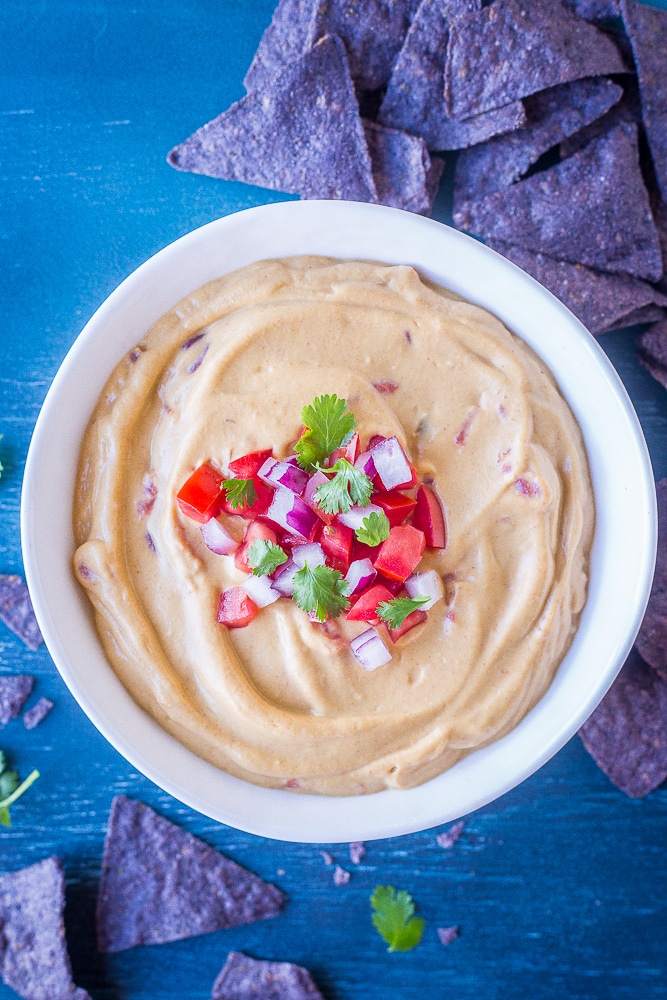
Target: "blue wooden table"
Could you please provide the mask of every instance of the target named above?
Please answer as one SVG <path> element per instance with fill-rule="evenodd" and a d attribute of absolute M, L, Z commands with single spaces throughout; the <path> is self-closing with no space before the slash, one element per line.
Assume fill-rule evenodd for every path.
<path fill-rule="evenodd" d="M 0 625 L 0 672 L 35 674 L 37 685 L 28 705 L 44 694 L 56 703 L 51 715 L 31 734 L 15 719 L 0 734 L 0 744 L 23 776 L 36 766 L 42 777 L 14 808 L 12 828 L 0 828 L 0 872 L 15 870 L 57 852 L 67 871 L 67 931 L 76 982 L 98 1000 L 180 997 L 205 1000 L 230 949 L 258 957 L 294 961 L 309 967 L 327 1000 L 445 998 L 461 1000 L 667 998 L 665 901 L 667 897 L 667 787 L 635 802 L 611 786 L 575 737 L 542 771 L 492 805 L 468 817 L 460 842 L 448 851 L 437 845 L 434 831 L 369 844 L 361 864 L 351 864 L 346 846 L 321 845 L 352 875 L 347 885 L 336 886 L 319 847 L 268 841 L 221 826 L 180 805 L 131 768 L 90 724 L 61 681 L 44 646 L 33 654 Z M 30 436 L 49 383 L 83 324 L 115 286 L 142 261 L 186 231 L 234 211 L 283 197 L 254 188 L 177 173 L 165 164 L 166 151 L 243 94 L 242 78 L 272 11 L 271 0 L 4 0 L 0 7 L 0 303 L 0 456 L 5 470 L 0 481 L 0 572 L 22 572 L 19 526 L 21 479 Z M 111 798 L 120 791 L 135 796 L 286 891 L 290 903 L 278 919 L 168 945 L 139 948 L 105 959 L 96 954 L 93 913 L 104 834 Z M 657 478 L 667 477 L 667 394 L 635 360 L 635 329 L 606 334 L 600 339 L 633 398 L 647 437 Z M 423 944 L 408 954 L 390 954 L 370 924 L 369 895 L 378 882 L 409 889 L 427 923 Z M 434 215 L 447 222 L 450 163 Z M 436 928 L 458 925 L 461 937 L 445 948 Z M 16 995 L 0 983 L 0 1000 Z"/>

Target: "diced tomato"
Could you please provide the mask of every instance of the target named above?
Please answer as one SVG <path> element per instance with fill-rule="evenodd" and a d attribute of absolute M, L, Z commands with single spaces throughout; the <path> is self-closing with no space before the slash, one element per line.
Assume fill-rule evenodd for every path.
<path fill-rule="evenodd" d="M 428 616 L 427 612 L 421 609 L 416 610 L 407 615 L 402 625 L 396 628 L 388 628 L 387 630 L 393 642 L 397 642 L 404 634 L 416 626 L 427 620 Z"/>
<path fill-rule="evenodd" d="M 344 458 L 353 465 L 360 453 L 359 438 L 359 434 L 354 432 L 347 446 L 336 449 L 329 455 L 326 464 L 330 469 L 339 459 Z"/>
<path fill-rule="evenodd" d="M 351 549 L 354 533 L 352 529 L 336 520 L 330 524 L 323 526 L 319 540 L 327 560 L 327 564 L 343 573 L 349 568 Z"/>
<path fill-rule="evenodd" d="M 178 492 L 176 497 L 179 507 L 183 514 L 200 523 L 205 523 L 219 512 L 224 493 L 222 485 L 224 478 L 221 473 L 208 463 L 204 463 L 189 477 Z"/>
<path fill-rule="evenodd" d="M 392 600 L 394 595 L 384 586 L 380 584 L 375 584 L 361 594 L 347 613 L 346 618 L 352 621 L 368 621 L 377 624 L 380 620 L 376 612 L 379 604 L 383 602 Z"/>
<path fill-rule="evenodd" d="M 266 460 L 272 456 L 272 449 L 251 452 L 228 463 L 228 467 L 234 478 L 245 479 L 254 478 Z"/>
<path fill-rule="evenodd" d="M 352 545 L 350 562 L 351 561 L 368 558 L 373 562 L 379 553 L 379 545 L 375 546 L 369 546 L 359 541 L 354 537 Z"/>
<path fill-rule="evenodd" d="M 221 593 L 218 607 L 217 618 L 218 622 L 230 628 L 239 628 L 247 626 L 256 616 L 259 609 L 242 587 L 238 586 L 226 590 Z"/>
<path fill-rule="evenodd" d="M 389 538 L 381 544 L 379 552 L 373 564 L 378 572 L 391 579 L 403 581 L 413 572 L 420 561 L 425 548 L 425 537 L 423 532 L 411 525 L 399 525 L 390 529 Z"/>
<path fill-rule="evenodd" d="M 404 522 L 410 514 L 415 509 L 417 501 L 411 497 L 396 490 L 388 492 L 380 492 L 373 495 L 372 502 L 383 509 L 389 521 L 391 528 Z"/>
<path fill-rule="evenodd" d="M 386 437 L 382 435 L 375 435 L 370 438 L 368 445 L 368 450 L 370 450 L 376 445 L 385 440 L 386 440 Z"/>
<path fill-rule="evenodd" d="M 390 592 L 391 590 L 393 596 L 398 596 L 403 589 L 403 581 L 391 579 L 379 573 L 375 582 L 384 585 Z"/>
<path fill-rule="evenodd" d="M 255 501 L 250 505 L 245 503 L 240 507 L 234 508 L 231 503 L 224 495 L 221 504 L 221 509 L 230 514 L 235 514 L 249 520 L 256 519 L 267 512 L 271 504 L 273 497 L 273 490 L 258 478 L 253 476 L 255 489 L 257 495 Z M 251 478 L 251 477 L 238 477 L 234 478 Z"/>
<path fill-rule="evenodd" d="M 417 492 L 416 505 L 412 520 L 412 525 L 424 533 L 426 543 L 429 547 L 445 549 L 447 540 L 445 522 L 442 508 L 436 494 L 429 486 L 421 485 Z"/>
<path fill-rule="evenodd" d="M 251 568 L 248 563 L 248 556 L 249 550 L 253 542 L 257 540 L 264 540 L 277 543 L 277 534 L 275 530 L 263 522 L 255 520 L 248 523 L 244 535 L 243 543 L 235 554 L 234 559 L 236 567 L 240 570 L 246 573 L 251 573 Z"/>

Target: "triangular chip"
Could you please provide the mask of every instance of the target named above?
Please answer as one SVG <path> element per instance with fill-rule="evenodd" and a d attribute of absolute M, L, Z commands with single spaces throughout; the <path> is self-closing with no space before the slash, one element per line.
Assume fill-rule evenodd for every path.
<path fill-rule="evenodd" d="M 484 238 L 498 240 L 561 259 L 606 271 L 626 273 L 652 281 L 661 278 L 663 268 L 658 236 L 651 212 L 647 193 L 639 168 L 636 126 L 622 125 L 551 169 L 538 173 L 507 188 L 479 200 L 463 203 L 454 214 L 456 224 Z"/>
<path fill-rule="evenodd" d="M 567 158 L 580 150 L 590 142 L 607 134 L 614 128 L 622 124 L 639 125 L 641 121 L 641 111 L 638 91 L 635 79 L 626 77 L 623 81 L 623 95 L 620 101 L 612 106 L 609 111 L 589 124 L 562 140 L 559 147 L 561 159 Z"/>
<path fill-rule="evenodd" d="M 121 796 L 114 797 L 105 843 L 97 907 L 97 931 L 99 952 L 114 952 L 141 945 L 173 941 L 274 916 L 279 913 L 285 898 L 281 891 L 222 855 L 199 839 L 160 816 L 144 804 Z"/>
<path fill-rule="evenodd" d="M 29 675 L 0 675 L 0 726 L 4 726 L 12 719 L 17 717 L 33 686 L 34 678 Z"/>
<path fill-rule="evenodd" d="M 617 0 L 564 0 L 576 15 L 588 21 L 604 21 L 612 19 L 620 14 Z"/>
<path fill-rule="evenodd" d="M 637 648 L 644 659 L 667 681 L 667 479 L 663 479 L 656 484 L 658 512 L 658 546 L 655 573 L 646 613 L 636 641 Z M 640 340 L 640 352 L 650 352 L 652 359 L 661 367 L 663 374 L 663 383 L 667 388 L 667 321 L 645 333 Z"/>
<path fill-rule="evenodd" d="M 444 104 L 444 54 L 447 49 L 451 17 L 481 8 L 481 0 L 422 0 L 396 63 L 377 119 L 383 124 L 422 137 L 430 150 L 451 150 L 465 148 L 484 141 L 495 135 L 511 131 L 525 122 L 525 114 L 520 100 L 505 107 L 459 122 L 449 117 Z"/>
<path fill-rule="evenodd" d="M 491 240 L 487 243 L 494 249 L 523 269 L 548 289 L 576 315 L 592 334 L 597 335 L 609 330 L 629 326 L 642 321 L 638 316 L 639 310 L 647 306 L 656 306 L 659 318 L 667 308 L 667 298 L 648 283 L 627 275 L 606 273 L 583 266 L 562 261 L 518 247 Z"/>
<path fill-rule="evenodd" d="M 305 968 L 292 963 L 257 960 L 238 952 L 231 952 L 228 956 L 227 961 L 214 983 L 211 1000 L 323 1000 L 322 995 L 316 986 L 310 974 Z"/>
<path fill-rule="evenodd" d="M 373 175 L 379 203 L 424 215 L 430 214 L 444 166 L 444 160 L 435 156 L 432 160 L 422 139 L 396 130 L 383 127 L 376 123 L 364 120 L 364 127 L 373 169 Z"/>
<path fill-rule="evenodd" d="M 90 1000 L 89 993 L 74 986 L 70 961 L 67 950 L 63 917 L 65 905 L 65 883 L 61 861 L 55 855 L 29 867 L 0 877 L 0 974 L 3 981 L 25 1000 Z"/>
<path fill-rule="evenodd" d="M 636 798 L 645 796 L 667 778 L 667 681 L 644 661 L 634 648 L 605 698 L 580 730 L 580 735 L 585 747 L 612 782 L 629 795 Z"/>
<path fill-rule="evenodd" d="M 17 575 L 0 575 L 0 618 L 30 649 L 35 650 L 42 644 L 43 640 L 34 613 L 30 596 L 25 582 Z"/>
<path fill-rule="evenodd" d="M 527 120 L 523 127 L 462 152 L 457 159 L 455 186 L 455 204 L 500 190 L 521 178 L 542 155 L 564 139 L 601 116 L 620 99 L 623 93 L 622 88 L 605 78 L 592 78 L 572 82 L 529 96 L 523 101 Z"/>
<path fill-rule="evenodd" d="M 667 199 L 667 12 L 633 0 L 622 0 L 621 7 L 624 23 L 631 42 L 638 76 L 642 107 L 643 120 L 654 164 L 656 176 L 663 198 Z"/>
<path fill-rule="evenodd" d="M 481 11 L 458 18 L 451 27 L 445 71 L 445 104 L 452 117 L 463 119 L 504 105 L 538 91 L 577 79 L 627 71 L 622 57 L 611 39 L 587 22 L 577 17 L 559 0 L 498 0 Z"/>
<path fill-rule="evenodd" d="M 363 127 L 342 44 L 339 39 L 330 36 L 320 42 L 304 56 L 288 66 L 274 79 L 269 88 L 249 94 L 170 152 L 167 162 L 179 169 L 301 195 L 305 198 L 342 199 L 373 202 L 377 199 Z"/>
<path fill-rule="evenodd" d="M 274 11 L 271 22 L 263 34 L 250 66 L 243 82 L 248 91 L 264 89 L 276 75 L 280 73 L 285 66 L 299 58 L 306 52 L 311 20 L 318 0 L 280 0 Z"/>

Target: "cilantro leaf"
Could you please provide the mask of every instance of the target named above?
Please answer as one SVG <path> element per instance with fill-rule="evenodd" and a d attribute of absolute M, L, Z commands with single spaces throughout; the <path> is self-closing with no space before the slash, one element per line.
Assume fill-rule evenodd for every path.
<path fill-rule="evenodd" d="M 242 507 L 246 504 L 251 507 L 257 497 L 256 489 L 253 479 L 230 479 L 223 481 L 222 485 L 225 491 L 226 499 L 234 510 Z"/>
<path fill-rule="evenodd" d="M 368 476 L 345 459 L 339 459 L 332 468 L 335 474 L 333 478 L 317 487 L 314 494 L 317 505 L 326 513 L 335 514 L 342 512 L 347 514 L 353 503 L 365 508 L 370 502 L 372 490 L 372 482 Z"/>
<path fill-rule="evenodd" d="M 405 890 L 397 891 L 392 885 L 377 885 L 370 899 L 373 910 L 372 919 L 373 925 L 389 946 L 388 952 L 412 950 L 421 940 L 424 927 L 424 920 L 414 916 L 415 907 L 411 895 Z"/>
<path fill-rule="evenodd" d="M 429 602 L 430 598 L 427 596 L 419 596 L 414 598 L 402 597 L 398 597 L 391 600 L 379 603 L 377 607 L 377 613 L 381 620 L 388 624 L 389 628 L 397 628 L 401 626 L 409 614 L 418 609 L 424 604 Z"/>
<path fill-rule="evenodd" d="M 277 544 L 265 539 L 257 539 L 251 543 L 248 553 L 248 564 L 251 568 L 253 575 L 259 576 L 270 575 L 281 565 L 288 560 L 288 556 L 281 547 Z"/>
<path fill-rule="evenodd" d="M 384 511 L 380 513 L 372 512 L 363 519 L 361 527 L 357 529 L 355 533 L 358 541 L 366 545 L 374 547 L 389 538 L 390 528 L 390 523 Z"/>
<path fill-rule="evenodd" d="M 314 612 L 319 621 L 323 622 L 329 618 L 338 618 L 341 613 L 349 608 L 349 602 L 345 595 L 348 585 L 340 572 L 326 565 L 320 565 L 310 568 L 307 562 L 293 577 L 293 595 L 298 607 L 307 612 Z"/>
<path fill-rule="evenodd" d="M 21 783 L 17 773 L 6 769 L 6 759 L 4 753 L 0 750 L 0 824 L 9 827 L 11 823 L 9 808 L 30 786 L 39 776 L 39 772 L 35 770 Z"/>
<path fill-rule="evenodd" d="M 297 443 L 295 449 L 300 467 L 313 472 L 328 456 L 331 452 L 340 447 L 356 425 L 356 421 L 353 414 L 346 411 L 346 401 L 333 394 L 320 396 L 302 409 L 302 422 L 306 429 Z"/>

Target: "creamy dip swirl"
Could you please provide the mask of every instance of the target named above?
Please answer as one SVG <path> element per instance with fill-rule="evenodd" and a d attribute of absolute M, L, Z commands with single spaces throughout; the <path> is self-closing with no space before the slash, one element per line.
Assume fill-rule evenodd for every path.
<path fill-rule="evenodd" d="M 109 659 L 132 697 L 187 748 L 232 774 L 261 785 L 338 795 L 414 786 L 440 773 L 465 754 L 507 733 L 543 695 L 572 639 L 586 595 L 587 566 L 594 524 L 593 495 L 581 433 L 550 372 L 535 354 L 488 312 L 422 280 L 412 267 L 303 257 L 259 262 L 207 284 L 169 310 L 115 369 L 97 405 L 83 442 L 74 508 L 75 573 L 92 601 L 98 631 Z M 174 496 L 193 470 L 207 460 L 224 471 L 230 459 L 271 447 L 278 458 L 287 456 L 299 435 L 301 408 L 322 393 L 343 397 L 357 421 L 363 445 L 372 435 L 397 436 L 424 482 L 432 482 L 446 513 L 448 548 L 426 552 L 420 569 L 435 568 L 445 581 L 445 597 L 430 610 L 428 620 L 391 645 L 392 661 L 370 673 L 353 658 L 347 643 L 368 626 L 343 618 L 317 626 L 287 598 L 264 608 L 247 628 L 229 630 L 215 621 L 220 591 L 243 580 L 232 559 L 208 551 L 197 526 L 180 513 Z M 227 522 L 239 537 L 244 524 L 234 516 Z"/>

